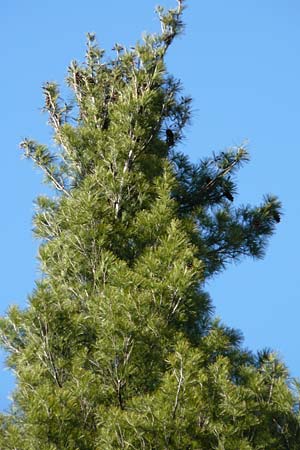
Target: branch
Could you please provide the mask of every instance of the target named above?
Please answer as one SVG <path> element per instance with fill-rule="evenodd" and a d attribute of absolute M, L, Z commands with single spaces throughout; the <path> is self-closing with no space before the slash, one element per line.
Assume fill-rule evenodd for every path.
<path fill-rule="evenodd" d="M 175 370 L 174 373 L 178 383 L 177 389 L 174 406 L 172 416 L 173 421 L 175 419 L 176 413 L 178 407 L 179 401 L 179 397 L 182 386 L 184 381 L 183 370 L 183 364 L 182 357 L 178 352 L 177 355 L 179 357 L 180 361 L 180 365 L 179 376 L 177 376 Z"/>
<path fill-rule="evenodd" d="M 237 157 L 240 156 L 244 156 L 237 153 L 235 160 L 230 163 L 227 167 L 222 170 L 211 180 L 201 189 L 201 191 L 210 189 L 211 187 L 215 185 L 215 184 L 218 179 L 223 177 L 232 171 L 235 166 L 240 162 L 241 158 Z M 247 156 L 247 151 L 246 153 L 243 147 L 238 150 L 241 152 L 245 152 L 245 156 Z"/>
<path fill-rule="evenodd" d="M 36 159 L 32 157 L 33 161 L 43 170 L 52 182 L 57 190 L 64 192 L 64 194 L 68 196 L 69 197 L 71 197 L 71 194 L 65 189 L 64 185 L 60 184 L 59 182 L 50 171 L 48 168 L 44 167 L 38 163 Z"/>
<path fill-rule="evenodd" d="M 24 150 L 24 156 L 27 158 L 31 158 L 36 165 L 48 176 L 50 180 L 54 185 L 56 189 L 65 193 L 69 197 L 71 197 L 71 193 L 67 191 L 65 187 L 52 173 L 47 164 L 50 164 L 53 158 L 47 150 L 45 146 L 39 145 L 35 143 L 35 142 L 31 140 L 26 139 L 19 144 L 20 148 Z M 39 156 L 36 156 L 37 152 L 39 152 Z"/>
<path fill-rule="evenodd" d="M 60 388 L 62 388 L 62 384 L 59 378 L 58 370 L 55 364 L 55 362 L 52 353 L 49 348 L 48 329 L 48 325 L 46 322 L 43 326 L 41 319 L 39 318 L 38 317 L 40 328 L 40 333 L 43 339 L 44 353 L 46 357 L 49 361 L 51 366 L 52 371 L 52 375 L 57 384 Z M 46 367 L 49 368 L 47 364 L 46 363 Z M 50 372 L 51 374 L 51 369 Z"/>

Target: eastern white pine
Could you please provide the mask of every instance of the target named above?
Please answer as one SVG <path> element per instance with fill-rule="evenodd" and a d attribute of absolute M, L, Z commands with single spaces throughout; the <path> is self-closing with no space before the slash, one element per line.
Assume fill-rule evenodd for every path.
<path fill-rule="evenodd" d="M 52 197 L 37 197 L 34 230 L 41 243 L 38 257 L 43 276 L 39 279 L 25 309 L 12 306 L 0 323 L 2 345 L 8 351 L 7 365 L 15 372 L 17 382 L 11 411 L 1 416 L 0 449 L 23 450 L 198 449 L 205 450 L 300 449 L 298 385 L 292 387 L 287 369 L 275 355 L 267 350 L 256 355 L 242 348 L 240 333 L 213 319 L 211 302 L 203 287 L 207 279 L 225 268 L 226 264 L 248 255 L 259 258 L 263 256 L 267 240 L 280 220 L 280 203 L 276 197 L 267 196 L 260 206 L 236 206 L 234 200 L 236 192 L 235 173 L 248 159 L 248 152 L 242 147 L 228 150 L 201 160 L 199 164 L 192 164 L 180 150 L 183 130 L 190 118 L 191 99 L 183 95 L 180 82 L 167 72 L 165 58 L 168 48 L 183 29 L 182 14 L 185 2 L 179 1 L 176 9 L 156 8 L 162 29 L 159 34 L 147 35 L 130 50 L 116 44 L 114 59 L 108 59 L 99 47 L 93 34 L 88 34 L 86 56 L 83 65 L 73 60 L 68 70 L 67 83 L 74 95 L 71 104 L 62 101 L 58 85 L 50 81 L 43 86 L 45 105 L 56 146 L 55 151 L 28 138 L 20 144 L 25 156 L 44 172 L 46 181 L 55 189 Z"/>

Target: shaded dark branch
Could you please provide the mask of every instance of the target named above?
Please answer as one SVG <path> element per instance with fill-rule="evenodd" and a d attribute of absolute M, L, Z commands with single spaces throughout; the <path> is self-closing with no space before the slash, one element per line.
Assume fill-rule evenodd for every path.
<path fill-rule="evenodd" d="M 237 156 L 235 159 L 235 160 L 230 163 L 227 167 L 222 170 L 212 179 L 208 181 L 208 183 L 199 191 L 207 190 L 211 189 L 216 183 L 220 178 L 222 178 L 232 171 L 235 166 L 240 162 L 240 160 Z"/>

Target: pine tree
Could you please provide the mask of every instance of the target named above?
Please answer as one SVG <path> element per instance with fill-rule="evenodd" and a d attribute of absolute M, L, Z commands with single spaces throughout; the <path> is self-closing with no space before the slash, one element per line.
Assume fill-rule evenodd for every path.
<path fill-rule="evenodd" d="M 197 449 L 201 450 L 300 449 L 299 408 L 299 385 L 292 385 L 286 366 L 271 352 L 266 350 L 256 355 L 242 348 L 240 333 L 227 327 L 213 317 L 211 301 L 204 289 L 205 281 L 225 268 L 227 264 L 248 255 L 257 258 L 263 257 L 266 244 L 280 218 L 280 203 L 275 196 L 267 196 L 260 206 L 233 206 L 236 192 L 235 173 L 249 158 L 245 148 L 230 149 L 193 164 L 177 148 L 183 137 L 183 130 L 190 118 L 191 99 L 183 95 L 181 84 L 167 72 L 164 59 L 169 46 L 182 31 L 183 1 L 178 0 L 177 9 L 157 9 L 162 31 L 158 34 L 147 35 L 130 50 L 116 43 L 114 60 L 106 58 L 92 34 L 88 34 L 85 63 L 71 62 L 66 82 L 75 96 L 71 105 L 62 101 L 57 83 L 47 82 L 43 88 L 45 106 L 53 132 L 55 151 L 28 138 L 20 144 L 25 156 L 45 173 L 45 180 L 55 189 L 52 197 L 37 197 L 34 230 L 41 243 L 38 256 L 42 275 L 24 310 L 13 305 L 0 323 L 2 345 L 8 353 L 7 364 L 15 373 L 17 382 L 11 411 L 1 416 L 0 448 L 24 450 Z"/>

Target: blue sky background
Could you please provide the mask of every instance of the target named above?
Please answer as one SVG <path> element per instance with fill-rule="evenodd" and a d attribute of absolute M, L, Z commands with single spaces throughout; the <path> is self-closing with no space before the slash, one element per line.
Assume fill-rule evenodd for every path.
<path fill-rule="evenodd" d="M 241 264 L 231 266 L 223 273 L 211 280 L 207 287 L 213 298 L 217 313 L 228 325 L 241 329 L 245 337 L 245 345 L 253 350 L 265 347 L 272 347 L 284 358 L 293 376 L 300 376 L 299 338 L 300 334 L 299 262 L 300 248 L 299 240 L 300 210 L 299 196 L 300 144 L 300 4 L 298 0 L 209 0 L 189 0 L 185 14 L 186 32 L 172 47 L 167 60 L 170 71 L 183 81 L 185 92 L 194 98 L 194 115 L 192 123 L 186 130 L 186 140 L 181 147 L 195 161 L 211 153 L 248 140 L 252 160 L 238 175 L 239 193 L 235 203 L 259 203 L 265 193 L 276 193 L 283 202 L 284 216 L 275 236 L 271 239 L 265 259 L 261 261 L 244 260 Z M 48 144 L 51 130 L 46 126 L 46 117 L 41 113 L 42 101 L 41 85 L 48 80 L 55 80 L 62 84 L 69 62 L 73 59 L 83 60 L 86 31 L 95 31 L 102 47 L 110 50 L 115 42 L 131 45 L 140 37 L 142 31 L 158 31 L 158 23 L 153 12 L 156 0 L 120 0 L 80 2 L 75 0 L 2 0 L 0 7 L 0 39 L 1 61 L 0 79 L 1 119 L 1 231 L 0 235 L 1 260 L 0 314 L 4 313 L 10 303 L 17 303 L 24 306 L 38 276 L 38 269 L 35 258 L 38 247 L 31 234 L 31 219 L 34 208 L 33 201 L 36 196 L 46 191 L 39 173 L 33 170 L 31 164 L 20 159 L 19 143 L 26 135 Z M 13 385 L 13 379 L 3 367 L 3 361 L 0 370 L 0 410 L 7 407 L 9 393 Z M 175 0 L 163 0 L 160 4 L 173 7 Z"/>

